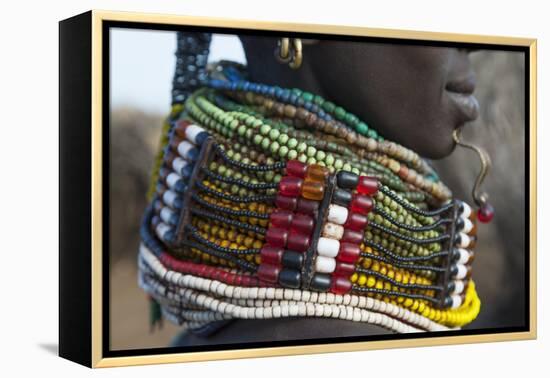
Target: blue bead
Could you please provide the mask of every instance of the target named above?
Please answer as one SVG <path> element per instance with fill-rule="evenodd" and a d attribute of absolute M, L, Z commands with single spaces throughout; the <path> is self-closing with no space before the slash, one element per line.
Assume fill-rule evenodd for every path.
<path fill-rule="evenodd" d="M 309 102 L 307 102 L 304 104 L 304 108 L 309 111 L 311 111 L 312 106 L 313 104 Z"/>
<path fill-rule="evenodd" d="M 201 131 L 196 137 L 195 140 L 196 144 L 200 146 L 209 136 L 209 133 L 205 131 Z"/>
<path fill-rule="evenodd" d="M 265 94 L 267 94 L 269 90 L 269 87 L 267 85 L 261 84 L 260 85 L 260 93 Z"/>
<path fill-rule="evenodd" d="M 188 186 L 181 180 L 178 180 L 175 185 L 175 191 L 179 193 L 184 193 L 187 189 Z"/>
<path fill-rule="evenodd" d="M 320 110 L 317 115 L 320 117 L 323 117 L 327 114 L 322 110 Z"/>
<path fill-rule="evenodd" d="M 230 88 L 232 90 L 237 90 L 238 84 L 238 82 L 232 82 Z"/>
<path fill-rule="evenodd" d="M 297 100 L 298 100 L 298 96 L 294 95 L 296 94 L 291 94 L 289 98 L 289 100 L 292 104 L 296 104 Z"/>
<path fill-rule="evenodd" d="M 237 88 L 238 90 L 242 90 L 243 86 L 244 86 L 244 82 L 243 81 L 239 81 L 238 83 L 237 81 Z"/>
<path fill-rule="evenodd" d="M 183 178 L 187 178 L 191 177 L 193 170 L 193 166 L 191 165 L 187 165 L 182 169 L 181 174 L 181 175 Z"/>
<path fill-rule="evenodd" d="M 258 84 L 254 83 L 251 83 L 249 89 L 249 90 L 253 92 L 257 92 L 258 90 Z"/>
<path fill-rule="evenodd" d="M 183 202 L 181 198 L 176 198 L 173 203 L 174 208 L 178 210 L 180 210 L 182 208 Z"/>
<path fill-rule="evenodd" d="M 267 91 L 268 95 L 273 96 L 275 96 L 276 92 L 275 88 L 273 87 L 269 87 L 268 92 Z"/>
<path fill-rule="evenodd" d="M 284 90 L 282 95 L 281 98 L 283 101 L 288 102 L 290 97 L 290 91 L 286 90 Z"/>
<path fill-rule="evenodd" d="M 173 214 L 170 218 L 169 220 L 169 224 L 175 226 L 178 224 L 179 219 L 179 215 L 178 214 Z"/>
<path fill-rule="evenodd" d="M 304 107 L 305 103 L 305 101 L 300 97 L 299 97 L 296 102 L 296 105 L 300 107 Z"/>
<path fill-rule="evenodd" d="M 163 236 L 164 241 L 168 243 L 173 243 L 175 239 L 175 233 L 172 231 L 167 231 Z"/>
<path fill-rule="evenodd" d="M 249 82 L 244 82 L 243 86 L 243 90 L 246 91 L 248 91 L 251 83 Z"/>

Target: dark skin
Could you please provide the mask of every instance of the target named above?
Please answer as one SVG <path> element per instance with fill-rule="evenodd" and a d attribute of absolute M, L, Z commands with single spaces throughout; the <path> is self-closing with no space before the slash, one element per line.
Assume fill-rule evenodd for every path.
<path fill-rule="evenodd" d="M 450 155 L 454 148 L 452 131 L 477 118 L 479 110 L 474 96 L 475 78 L 469 59 L 470 50 L 453 48 L 317 40 L 305 41 L 303 50 L 304 60 L 299 70 L 294 70 L 276 60 L 273 53 L 277 43 L 277 39 L 271 38 L 241 36 L 241 40 L 245 51 L 250 81 L 290 88 L 295 87 L 320 95 L 354 113 L 386 138 L 408 147 L 426 158 L 437 159 Z M 378 335 L 390 332 L 376 326 L 348 321 L 322 318 L 304 319 L 235 320 L 209 337 L 200 337 L 186 333 L 174 340 L 173 345 L 183 346 L 198 345 L 214 345 L 247 342 Z"/>

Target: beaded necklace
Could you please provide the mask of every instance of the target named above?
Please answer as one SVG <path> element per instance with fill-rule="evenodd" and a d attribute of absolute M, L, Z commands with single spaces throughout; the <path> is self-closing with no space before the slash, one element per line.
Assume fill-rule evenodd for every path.
<path fill-rule="evenodd" d="M 247 81 L 242 66 L 221 62 L 209 71 L 203 85 L 188 96 L 184 104 L 175 104 L 165 126 L 158 166 L 154 174 L 150 205 L 143 218 L 139 259 L 139 284 L 153 299 L 167 319 L 195 330 L 213 322 L 232 318 L 255 319 L 304 316 L 337 318 L 377 324 L 397 332 L 432 331 L 460 327 L 475 319 L 481 306 L 471 274 L 477 230 L 475 217 L 469 205 L 451 197 L 451 193 L 428 164 L 414 152 L 383 138 L 356 116 L 319 96 L 295 88 L 287 89 Z"/>

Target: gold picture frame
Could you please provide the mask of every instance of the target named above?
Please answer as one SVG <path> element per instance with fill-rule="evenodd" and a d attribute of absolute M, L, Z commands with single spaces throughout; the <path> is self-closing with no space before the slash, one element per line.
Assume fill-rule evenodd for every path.
<path fill-rule="evenodd" d="M 84 94 L 89 89 L 89 103 L 79 100 L 84 113 L 87 105 L 90 113 L 64 116 L 67 107 L 77 100 L 61 96 L 60 106 L 61 148 L 61 179 L 63 184 L 64 137 L 63 132 L 68 139 L 82 136 L 83 140 L 90 142 L 89 171 L 89 181 L 82 182 L 83 186 L 90 184 L 89 222 L 77 232 L 89 232 L 90 249 L 83 259 L 70 256 L 71 239 L 60 244 L 60 355 L 64 357 L 91 367 L 105 367 L 274 356 L 426 346 L 534 339 L 537 335 L 536 300 L 536 187 L 536 183 L 537 45 L 536 39 L 372 28 L 336 25 L 305 24 L 154 14 L 117 12 L 94 10 L 60 23 L 60 90 L 66 90 L 74 78 L 85 81 Z M 483 44 L 524 47 L 528 52 L 528 70 L 529 104 L 526 117 L 529 127 L 529 197 L 525 205 L 529 207 L 529 234 L 525 236 L 529 242 L 529 286 L 528 299 L 529 323 L 528 330 L 520 332 L 495 333 L 389 340 L 259 348 L 111 357 L 104 356 L 103 349 L 105 339 L 103 309 L 104 278 L 103 243 L 104 194 L 103 177 L 105 165 L 103 150 L 105 140 L 103 132 L 104 113 L 103 64 L 104 26 L 105 22 L 121 22 L 145 24 L 182 25 L 222 28 L 233 28 L 268 31 L 294 32 L 416 40 Z M 84 48 L 89 48 L 89 60 L 90 77 L 84 80 L 78 73 L 68 74 L 64 60 L 73 57 L 70 52 L 77 47 L 77 32 L 83 32 Z M 75 290 L 89 288 L 90 295 L 83 294 L 84 307 L 80 311 L 89 311 L 89 315 L 75 323 L 70 320 L 79 315 L 68 308 L 74 303 Z M 61 235 L 72 230 L 70 218 L 78 215 L 66 213 L 61 203 Z M 89 279 L 89 286 L 81 286 L 73 280 L 79 271 L 86 272 L 84 279 Z M 79 131 L 68 129 L 77 127 L 73 121 L 89 120 L 90 126 Z M 76 346 L 76 338 L 89 345 L 79 352 L 72 351 Z M 80 335 L 74 334 L 77 329 L 82 329 Z M 67 165 L 66 174 L 70 174 L 71 170 Z"/>

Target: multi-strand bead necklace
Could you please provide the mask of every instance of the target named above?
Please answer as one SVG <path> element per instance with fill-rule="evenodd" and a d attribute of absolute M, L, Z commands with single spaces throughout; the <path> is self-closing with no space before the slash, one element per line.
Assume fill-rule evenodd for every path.
<path fill-rule="evenodd" d="M 161 307 L 165 317 L 194 329 L 217 320 L 303 316 L 321 316 L 378 324 L 398 332 L 431 331 L 463 326 L 477 317 L 481 305 L 470 276 L 476 238 L 476 220 L 471 209 L 465 202 L 451 199 L 451 193 L 428 164 L 414 152 L 384 139 L 359 118 L 321 97 L 296 89 L 285 89 L 246 81 L 233 65 L 220 65 L 210 73 L 209 82 L 190 96 L 183 107 L 175 106 L 166 129 L 150 207 L 144 218 L 140 251 L 140 285 Z"/>

